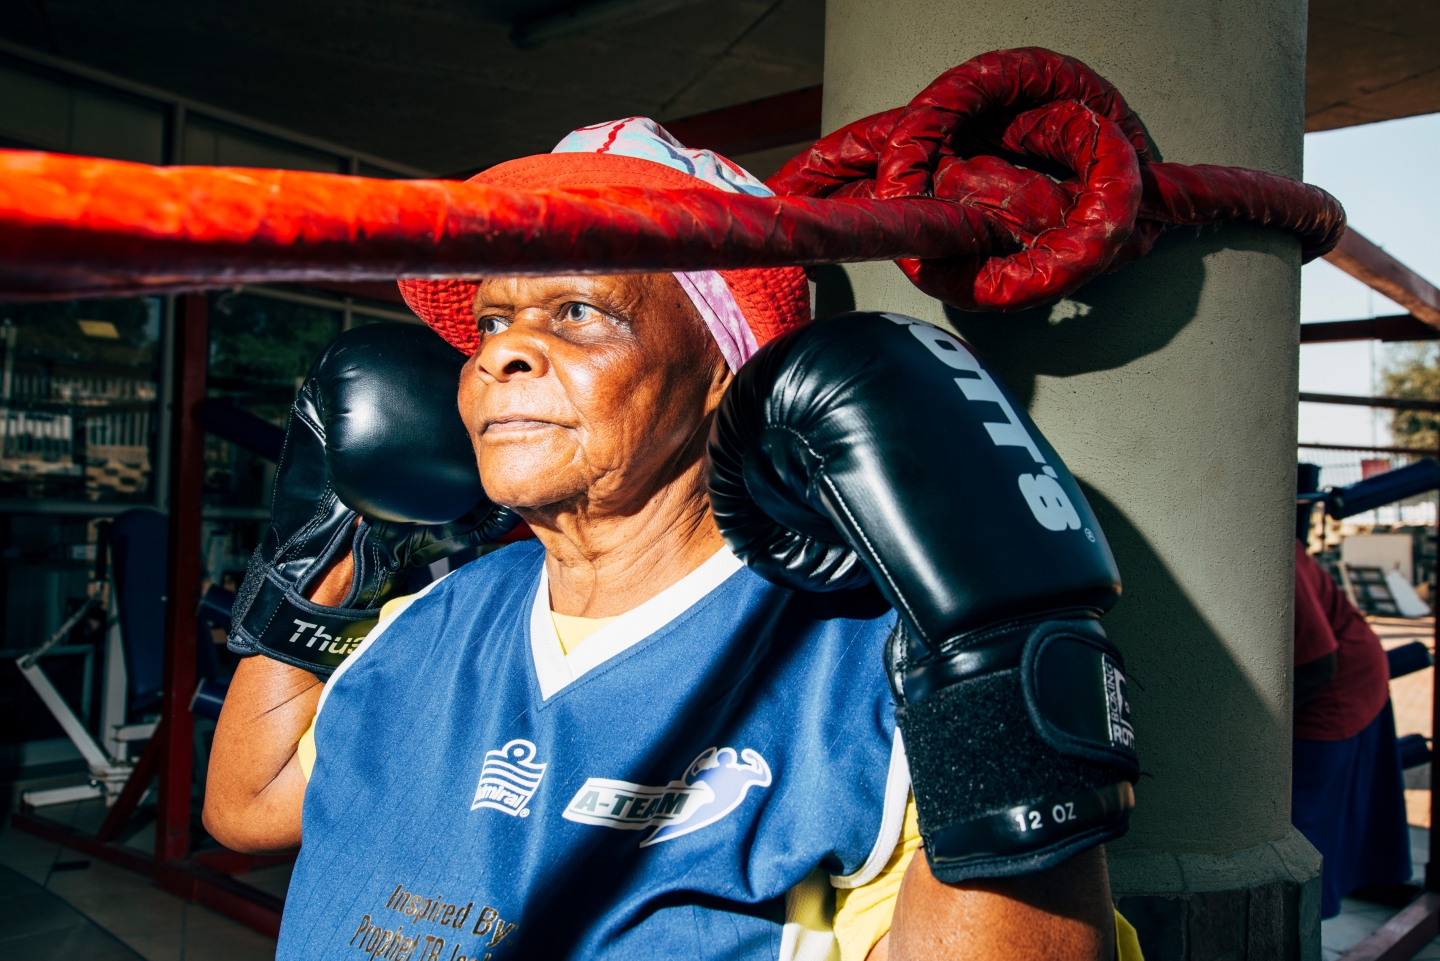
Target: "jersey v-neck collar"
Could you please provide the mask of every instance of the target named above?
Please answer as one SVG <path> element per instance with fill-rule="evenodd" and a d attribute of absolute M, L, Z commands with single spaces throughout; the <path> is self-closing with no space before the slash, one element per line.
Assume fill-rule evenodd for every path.
<path fill-rule="evenodd" d="M 663 628 L 719 586 L 744 565 L 727 547 L 723 547 L 701 566 L 657 595 L 596 631 L 567 655 L 562 648 L 551 617 L 548 572 L 542 563 L 530 621 L 531 650 L 542 700 L 548 700 L 575 680 Z"/>

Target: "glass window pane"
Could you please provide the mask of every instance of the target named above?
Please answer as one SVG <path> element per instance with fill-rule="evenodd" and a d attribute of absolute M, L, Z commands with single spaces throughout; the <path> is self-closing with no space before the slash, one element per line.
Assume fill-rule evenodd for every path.
<path fill-rule="evenodd" d="M 211 299 L 208 398 L 234 405 L 281 428 L 285 426 L 290 407 L 312 363 L 341 330 L 342 311 L 248 294 L 216 294 Z M 206 435 L 206 502 L 214 506 L 268 508 L 275 465 L 254 453 L 212 435 Z"/>
<path fill-rule="evenodd" d="M 163 163 L 166 109 L 159 103 L 93 85 L 68 81 L 0 64 L 0 137 L 9 145 L 148 163 Z"/>
<path fill-rule="evenodd" d="M 151 503 L 156 444 L 162 303 L 159 298 L 0 305 L 0 349 L 4 355 L 0 376 L 0 496 L 112 503 Z"/>
<path fill-rule="evenodd" d="M 391 170 L 361 160 L 358 166 L 358 175 L 364 177 L 382 179 L 404 179 L 405 175 L 398 174 Z"/>
<path fill-rule="evenodd" d="M 0 133 L 9 139 L 38 149 L 65 150 L 68 144 L 69 110 L 69 90 L 65 85 L 5 66 L 0 66 Z"/>
<path fill-rule="evenodd" d="M 0 551 L 4 551 L 0 572 L 0 645 L 9 657 L 39 645 L 85 604 L 95 557 L 97 519 L 48 515 L 0 514 Z M 94 733 L 98 733 L 100 687 L 105 622 L 103 607 L 82 618 L 40 664 L 48 677 L 79 718 Z M 76 755 L 64 733 L 27 682 L 15 670 L 7 670 L 0 678 L 0 751 L 19 752 L 15 745 L 27 742 L 28 765 L 60 761 Z"/>
<path fill-rule="evenodd" d="M 164 159 L 165 113 L 159 105 L 99 93 L 84 89 L 75 89 L 72 94 L 71 132 L 69 150 L 76 154 L 104 157 L 143 163 L 160 164 Z"/>
<path fill-rule="evenodd" d="M 267 137 L 191 113 L 186 122 L 184 163 L 300 170 L 333 173 L 348 172 L 348 162 L 336 155 Z"/>

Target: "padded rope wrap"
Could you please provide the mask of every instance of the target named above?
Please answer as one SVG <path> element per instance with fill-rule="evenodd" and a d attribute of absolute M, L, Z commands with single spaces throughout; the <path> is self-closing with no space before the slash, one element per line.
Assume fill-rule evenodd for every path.
<path fill-rule="evenodd" d="M 1077 60 L 1039 48 L 989 52 L 948 71 L 906 106 L 861 119 L 822 139 L 784 167 L 768 184 L 781 196 L 761 198 L 702 191 L 599 188 L 563 191 L 506 190 L 442 181 L 387 181 L 300 172 L 196 167 L 168 168 L 18 151 L 0 151 L 0 296 L 41 298 L 113 295 L 271 282 L 737 269 L 892 259 L 926 261 L 902 266 L 924 291 L 964 310 L 1017 310 L 1067 295 L 1093 277 L 1145 254 L 1165 225 L 1252 221 L 1296 233 L 1306 261 L 1332 250 L 1345 230 L 1344 209 L 1324 191 L 1285 178 L 1240 168 L 1152 164 L 1139 121 L 1113 86 Z M 1134 164 L 1144 187 L 1138 208 L 1126 213 L 1132 202 Z M 1058 184 L 995 154 L 1047 168 Z"/>
<path fill-rule="evenodd" d="M 1334 249 L 1345 229 L 1344 209 L 1325 191 L 1284 177 L 1241 168 L 1152 163 L 1142 126 L 1116 89 L 1079 61 L 1037 47 L 986 53 L 944 73 L 904 108 L 868 116 L 828 135 L 784 166 L 767 184 L 778 193 L 842 198 L 931 196 L 983 208 L 992 227 L 992 249 L 983 254 L 897 263 L 924 292 L 962 310 L 1021 310 L 1067 295 L 1100 273 L 1123 266 L 1148 252 L 1166 225 L 1246 221 L 1279 227 L 1300 237 L 1303 263 Z M 1086 170 L 1082 141 L 1063 127 L 1075 123 L 1069 111 L 1048 113 L 1042 108 L 1066 103 L 1093 116 L 1097 125 L 1112 124 L 1132 150 L 1144 188 L 1138 209 L 1121 217 L 1119 183 Z M 995 153 L 1018 154 L 1048 170 L 1057 180 L 1015 166 Z M 1045 145 L 1069 141 L 1062 151 Z"/>
<path fill-rule="evenodd" d="M 1025 250 L 1011 256 L 944 260 L 901 259 L 896 263 L 920 290 L 966 310 L 1021 310 L 1060 298 L 1106 270 L 1132 232 L 1142 193 L 1138 159 L 1120 126 L 1075 103 L 1057 103 L 1019 115 L 1006 132 L 1004 145 L 1074 168 L 1080 186 L 1064 209 L 1058 225 L 1033 234 Z"/>

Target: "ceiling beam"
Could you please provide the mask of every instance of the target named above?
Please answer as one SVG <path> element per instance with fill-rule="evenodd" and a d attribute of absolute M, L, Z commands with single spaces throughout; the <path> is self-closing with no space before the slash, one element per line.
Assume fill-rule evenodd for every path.
<path fill-rule="evenodd" d="M 1417 319 L 1433 327 L 1440 328 L 1440 290 L 1350 227 L 1342 237 L 1338 246 L 1324 257 L 1330 263 L 1406 309 Z"/>
<path fill-rule="evenodd" d="M 821 133 L 822 84 L 690 116 L 662 122 L 663 126 L 688 147 L 714 150 L 726 155 L 739 155 L 767 149 L 818 140 Z"/>
<path fill-rule="evenodd" d="M 1440 328 L 1426 324 L 1410 314 L 1400 314 L 1357 320 L 1301 324 L 1301 344 L 1369 340 L 1392 342 L 1424 341 L 1440 339 Z"/>
<path fill-rule="evenodd" d="M 1360 406 L 1383 409 L 1412 410 L 1440 412 L 1440 401 L 1424 399 L 1372 397 L 1321 393 L 1299 392 L 1299 402 Z"/>
<path fill-rule="evenodd" d="M 595 0 L 580 3 L 556 12 L 516 23 L 511 29 L 510 38 L 517 48 L 528 49 L 551 41 L 587 33 L 606 27 L 626 22 L 650 18 L 697 3 L 702 0 Z"/>

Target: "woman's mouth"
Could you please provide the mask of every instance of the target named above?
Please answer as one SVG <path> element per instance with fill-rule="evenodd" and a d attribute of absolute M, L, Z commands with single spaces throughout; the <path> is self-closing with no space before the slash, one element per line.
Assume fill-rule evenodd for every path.
<path fill-rule="evenodd" d="M 558 426 L 552 422 L 521 417 L 499 419 L 488 423 L 483 432 L 483 436 L 490 437 L 508 435 L 516 435 Z"/>

